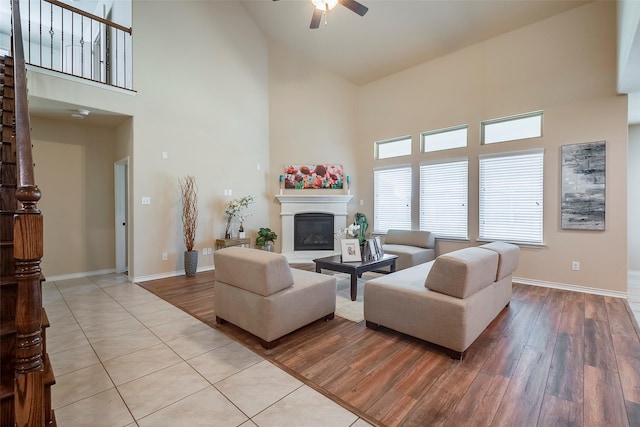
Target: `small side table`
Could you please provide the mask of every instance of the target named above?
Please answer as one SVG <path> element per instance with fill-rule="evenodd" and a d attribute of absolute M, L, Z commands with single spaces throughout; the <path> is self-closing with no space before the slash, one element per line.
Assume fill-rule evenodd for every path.
<path fill-rule="evenodd" d="M 233 246 L 237 246 L 250 247 L 250 238 L 237 238 L 235 239 L 216 239 L 215 244 L 217 249 L 229 247 Z"/>

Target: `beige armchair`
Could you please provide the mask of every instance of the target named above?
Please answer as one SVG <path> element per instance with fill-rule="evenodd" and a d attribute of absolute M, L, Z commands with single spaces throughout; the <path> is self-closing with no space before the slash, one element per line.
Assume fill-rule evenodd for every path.
<path fill-rule="evenodd" d="M 435 238 L 434 234 L 428 231 L 396 230 L 388 230 L 382 246 L 385 253 L 397 255 L 398 259 L 396 263 L 397 270 L 405 269 L 413 266 L 431 261 L 436 258 L 435 247 Z"/>
<path fill-rule="evenodd" d="M 279 338 L 314 321 L 323 318 L 327 320 L 333 319 L 336 305 L 336 279 L 331 276 L 290 268 L 286 258 L 280 254 L 254 249 L 234 247 L 214 251 L 215 274 L 214 295 L 214 307 L 217 323 L 221 325 L 227 321 L 257 336 L 260 340 L 263 347 L 268 349 L 277 345 Z"/>

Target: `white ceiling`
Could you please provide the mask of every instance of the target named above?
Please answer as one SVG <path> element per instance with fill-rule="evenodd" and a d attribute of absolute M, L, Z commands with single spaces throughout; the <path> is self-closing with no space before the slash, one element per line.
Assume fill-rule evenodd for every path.
<path fill-rule="evenodd" d="M 591 0 L 358 0 L 370 9 L 363 18 L 339 4 L 328 13 L 326 27 L 323 21 L 318 29 L 308 29 L 314 7 L 310 0 L 239 0 L 268 40 L 275 42 L 323 66 L 355 84 L 361 85 L 479 42 L 585 4 Z M 640 93 L 630 96 L 629 123 L 640 123 Z M 30 103 L 32 110 L 42 109 L 41 113 L 48 116 L 54 115 L 55 105 L 40 105 L 40 99 Z M 64 0 L 76 7 L 88 10 L 95 8 L 95 0 Z M 107 116 L 105 125 L 111 125 L 119 119 Z M 97 120 L 102 114 L 90 115 L 86 122 Z M 640 47 L 635 54 L 640 65 Z M 64 105 L 65 114 L 74 106 Z"/>
<path fill-rule="evenodd" d="M 363 84 L 515 29 L 582 5 L 589 2 L 582 0 L 396 0 L 358 0 L 370 9 L 363 18 L 340 4 L 328 13 L 326 27 L 322 21 L 319 29 L 310 30 L 309 26 L 314 7 L 310 0 L 240 0 L 267 38 L 315 61 L 355 84 Z"/>

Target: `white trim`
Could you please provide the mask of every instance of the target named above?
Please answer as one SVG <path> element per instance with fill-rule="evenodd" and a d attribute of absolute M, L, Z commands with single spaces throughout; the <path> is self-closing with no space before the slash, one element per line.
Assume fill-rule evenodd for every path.
<path fill-rule="evenodd" d="M 513 282 L 526 285 L 536 286 L 564 290 L 605 296 L 617 298 L 627 298 L 627 293 L 623 292 L 606 290 L 576 285 L 551 282 L 527 279 L 523 278 L 513 277 Z"/>
<path fill-rule="evenodd" d="M 59 71 L 51 70 L 30 64 L 26 64 L 26 68 L 28 72 L 38 73 L 74 82 L 79 83 L 114 92 L 135 96 L 138 92 L 133 89 L 129 89 L 112 85 L 105 83 L 92 80 L 88 78 L 80 77 L 69 74 Z"/>
<path fill-rule="evenodd" d="M 49 277 L 45 276 L 47 282 L 59 281 L 94 276 L 115 273 L 115 268 L 110 268 L 112 269 L 108 269 L 88 272 L 82 272 L 66 274 L 62 275 L 52 276 Z"/>
<path fill-rule="evenodd" d="M 162 273 L 151 275 L 146 276 L 134 277 L 132 281 L 136 283 L 144 282 L 154 280 L 169 278 L 179 276 L 185 274 L 184 270 L 180 271 L 175 271 Z M 214 266 L 207 266 L 205 267 L 201 267 L 197 268 L 196 272 L 201 272 L 215 270 Z"/>
<path fill-rule="evenodd" d="M 284 203 L 317 203 L 321 204 L 330 203 L 348 203 L 353 197 L 353 195 L 338 195 L 322 194 L 318 195 L 304 194 L 297 195 L 291 194 L 285 195 L 275 195 L 275 196 L 281 204 Z"/>

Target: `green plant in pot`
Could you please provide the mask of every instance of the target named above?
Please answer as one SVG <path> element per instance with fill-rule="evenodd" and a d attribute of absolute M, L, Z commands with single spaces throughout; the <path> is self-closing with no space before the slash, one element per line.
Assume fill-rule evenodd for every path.
<path fill-rule="evenodd" d="M 268 227 L 262 227 L 257 231 L 256 246 L 260 247 L 264 250 L 271 251 L 273 250 L 273 244 L 277 238 L 277 234 Z"/>
<path fill-rule="evenodd" d="M 195 275 L 197 269 L 198 251 L 194 249 L 195 240 L 197 225 L 198 212 L 197 207 L 197 188 L 194 176 L 187 175 L 184 179 L 179 179 L 179 184 L 181 192 L 182 202 L 183 237 L 186 248 L 184 255 L 184 266 L 186 275 L 191 277 Z"/>

